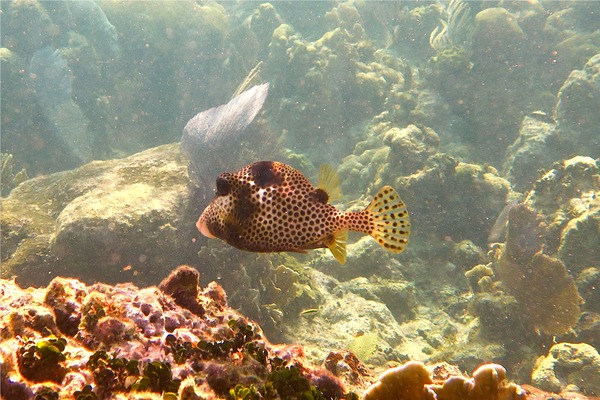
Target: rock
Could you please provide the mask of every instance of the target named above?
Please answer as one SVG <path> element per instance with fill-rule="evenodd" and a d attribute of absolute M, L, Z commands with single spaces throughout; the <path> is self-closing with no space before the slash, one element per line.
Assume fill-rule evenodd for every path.
<path fill-rule="evenodd" d="M 579 156 L 570 159 L 555 163 L 552 169 L 547 172 L 535 183 L 533 188 L 527 196 L 525 202 L 533 207 L 543 219 L 546 226 L 542 232 L 547 254 L 552 254 L 556 253 L 560 259 L 564 261 L 575 274 L 587 267 L 600 264 L 600 260 L 597 250 L 597 245 L 600 241 L 600 229 L 598 223 L 600 216 L 600 163 L 592 158 Z"/>
<path fill-rule="evenodd" d="M 519 136 L 515 141 L 507 150 L 507 156 L 504 166 L 504 173 L 513 186 L 514 190 L 522 192 L 530 189 L 532 184 L 539 178 L 540 170 L 545 169 L 554 162 L 561 158 L 565 151 L 561 148 L 555 123 L 549 118 L 542 118 L 537 115 L 531 115 L 523 118 L 519 131 Z"/>
<path fill-rule="evenodd" d="M 569 205 L 568 209 L 574 211 L 569 214 L 572 218 L 563 229 L 558 253 L 559 257 L 567 263 L 574 269 L 578 271 L 590 265 L 600 265 L 600 255 L 598 251 L 594 251 L 600 241 L 600 198 L 598 197 L 599 191 L 593 193 L 582 194 L 581 198 L 575 200 Z"/>
<path fill-rule="evenodd" d="M 582 70 L 573 70 L 560 90 L 558 96 L 558 103 L 556 109 L 557 120 L 561 131 L 561 135 L 568 135 L 570 141 L 575 149 L 576 154 L 583 156 L 600 157 L 600 144 L 597 127 L 600 126 L 600 90 L 600 53 L 588 60 Z"/>
<path fill-rule="evenodd" d="M 543 254 L 543 242 L 540 238 L 541 227 L 536 212 L 524 204 L 519 204 L 511 209 L 509 213 L 507 242 L 504 247 L 496 249 L 493 262 L 494 270 L 506 291 L 516 298 L 520 308 L 521 322 L 533 330 L 552 335 L 559 335 L 568 332 L 575 324 L 579 318 L 581 300 L 573 279 L 563 262 L 559 259 Z M 549 297 L 552 301 L 548 302 Z"/>
<path fill-rule="evenodd" d="M 505 9 L 500 7 L 493 7 L 479 12 L 475 17 L 475 29 L 473 33 L 473 59 L 475 63 L 489 64 L 493 64 L 508 62 L 512 64 L 519 61 L 524 55 L 524 49 L 517 44 L 525 42 L 525 36 L 516 18 L 509 12 Z"/>
<path fill-rule="evenodd" d="M 558 393 L 562 391 L 569 385 L 574 385 L 585 394 L 590 395 L 600 395 L 600 356 L 595 348 L 589 344 L 581 343 L 558 343 L 553 346 L 546 357 L 541 358 L 532 374 L 532 383 L 542 389 L 549 391 Z"/>
<path fill-rule="evenodd" d="M 383 136 L 383 143 L 391 148 L 388 158 L 388 162 L 398 167 L 398 173 L 403 175 L 413 173 L 422 168 L 427 160 L 434 155 L 437 150 L 440 141 L 439 137 L 431 128 L 425 127 L 420 128 L 411 124 L 402 129 L 394 127 L 387 131 Z"/>
<path fill-rule="evenodd" d="M 395 187 L 404 188 L 401 193 L 413 218 L 413 232 L 432 234 L 438 237 L 448 237 L 455 241 L 469 240 L 479 246 L 485 246 L 487 237 L 496 217 L 504 207 L 510 188 L 509 182 L 500 177 L 495 168 L 460 162 L 447 155 L 438 153 L 428 161 L 425 167 L 411 175 L 395 178 Z M 390 176 L 394 170 L 389 170 Z"/>
<path fill-rule="evenodd" d="M 23 183 L 2 201 L 3 277 L 15 276 L 20 284 L 43 285 L 57 275 L 76 272 L 77 276 L 84 281 L 120 282 L 134 279 L 138 282 L 157 283 L 167 270 L 181 263 L 196 259 L 192 243 L 195 232 L 193 224 L 197 216 L 191 208 L 191 192 L 188 184 L 187 163 L 181 154 L 178 143 L 158 147 L 118 160 L 92 162 L 74 170 L 35 178 Z"/>

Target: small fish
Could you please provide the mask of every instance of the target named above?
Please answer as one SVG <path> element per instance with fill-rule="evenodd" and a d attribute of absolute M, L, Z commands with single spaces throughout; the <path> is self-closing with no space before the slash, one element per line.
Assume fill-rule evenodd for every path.
<path fill-rule="evenodd" d="M 319 309 L 315 308 L 310 308 L 308 309 L 304 309 L 298 314 L 302 316 L 315 314 L 319 312 Z"/>
<path fill-rule="evenodd" d="M 404 203 L 394 189 L 388 186 L 382 187 L 365 210 L 358 212 L 343 212 L 328 203 L 332 195 L 340 195 L 338 175 L 331 166 L 321 167 L 319 184 L 316 188 L 300 172 L 288 165 L 274 161 L 260 161 L 249 165 L 234 173 L 222 173 L 216 179 L 216 196 L 201 215 L 196 225 L 202 234 L 210 238 L 219 238 L 239 249 L 254 252 L 280 252 L 287 251 L 305 253 L 310 249 L 329 248 L 336 259 L 343 265 L 346 260 L 346 244 L 349 230 L 371 235 L 382 246 L 390 252 L 399 253 L 406 248 L 410 232 L 409 215 Z"/>
<path fill-rule="evenodd" d="M 497 218 L 489 233 L 488 238 L 488 243 L 497 243 L 502 242 L 506 239 L 507 227 L 508 219 L 510 210 L 512 209 L 520 203 L 520 198 L 516 198 L 509 202 L 503 209 Z"/>

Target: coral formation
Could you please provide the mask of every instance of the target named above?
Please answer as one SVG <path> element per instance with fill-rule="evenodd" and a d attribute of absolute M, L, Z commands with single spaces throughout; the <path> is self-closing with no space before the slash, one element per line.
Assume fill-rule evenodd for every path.
<path fill-rule="evenodd" d="M 539 177 L 539 171 L 559 159 L 564 150 L 559 138 L 559 134 L 556 128 L 556 124 L 549 116 L 544 113 L 539 113 L 523 117 L 519 131 L 519 136 L 512 145 L 508 147 L 506 160 L 504 165 L 503 172 L 506 177 L 513 185 L 514 190 L 522 192 L 528 190 L 531 186 Z"/>
<path fill-rule="evenodd" d="M 600 107 L 600 53 L 588 60 L 582 70 L 573 70 L 558 93 L 558 103 L 556 108 L 557 120 L 564 135 L 569 135 L 574 144 L 574 149 L 579 155 L 597 157 L 600 153 L 600 146 L 597 142 L 597 127 L 600 122 L 600 118 L 597 111 Z"/>
<path fill-rule="evenodd" d="M 549 254 L 556 253 L 560 259 L 567 263 L 570 269 L 575 273 L 589 266 L 599 265 L 600 261 L 595 245 L 600 239 L 600 234 L 598 222 L 599 217 L 600 173 L 600 163 L 592 158 L 579 156 L 555 163 L 540 179 L 536 181 L 532 189 L 528 194 L 526 200 L 543 217 L 543 221 L 547 226 L 543 233 L 545 244 Z"/>
<path fill-rule="evenodd" d="M 506 381 L 506 371 L 502 366 L 495 364 L 489 364 L 483 365 L 473 372 L 472 378 L 454 375 L 436 382 L 432 381 L 431 373 L 423 363 L 412 361 L 398 367 L 390 369 L 381 374 L 376 383 L 366 390 L 363 400 L 385 400 L 392 399 L 401 400 L 405 399 L 440 400 L 461 400 L 528 399 L 526 391 L 517 385 Z M 438 374 L 445 368 L 442 364 L 439 368 L 433 365 L 433 370 Z"/>
<path fill-rule="evenodd" d="M 519 305 L 519 313 L 523 316 L 520 323 L 537 331 L 552 335 L 564 334 L 574 326 L 580 315 L 580 299 L 574 280 L 561 260 L 547 255 L 542 252 L 542 236 L 536 212 L 523 203 L 514 207 L 509 211 L 508 230 L 506 244 L 497 248 L 495 252 L 492 268 L 506 291 L 514 297 Z M 552 302 L 547 302 L 547 298 L 552 298 Z M 530 284 L 535 281 L 535 285 Z"/>
<path fill-rule="evenodd" d="M 219 398 L 229 393 L 239 396 L 254 391 L 267 398 L 297 398 L 332 399 L 342 398 L 346 390 L 341 380 L 325 370 L 308 364 L 304 358 L 302 349 L 296 346 L 275 346 L 266 340 L 260 328 L 227 306 L 225 296 L 215 296 L 215 284 L 201 291 L 197 286 L 199 276 L 195 270 L 184 266 L 172 272 L 160 285 L 166 292 L 156 287 L 140 289 L 130 284 L 111 286 L 103 284 L 88 286 L 74 279 L 57 278 L 46 288 L 21 290 L 13 281 L 1 280 L 2 328 L 0 357 L 2 369 L 2 397 L 14 400 L 39 397 L 46 393 L 60 393 L 60 399 L 86 395 L 90 398 L 144 398 L 143 393 L 151 392 L 183 398 L 196 398 L 192 394 L 206 398 Z M 46 315 L 49 310 L 51 317 L 40 320 L 31 316 Z M 98 320 L 93 323 L 90 314 L 92 308 Z M 56 331 L 60 328 L 59 337 L 49 334 Z M 198 309 L 205 311 L 199 316 Z"/>

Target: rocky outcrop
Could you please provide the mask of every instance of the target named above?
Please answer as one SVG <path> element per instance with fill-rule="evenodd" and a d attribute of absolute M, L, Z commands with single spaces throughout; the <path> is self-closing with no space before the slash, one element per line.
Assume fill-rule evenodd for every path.
<path fill-rule="evenodd" d="M 188 182 L 186 159 L 180 154 L 179 143 L 159 147 L 119 160 L 93 162 L 74 170 L 35 178 L 23 183 L 2 200 L 2 277 L 15 277 L 21 285 L 44 285 L 55 276 L 75 273 L 81 280 L 89 282 L 98 281 L 112 282 L 131 281 L 134 277 L 137 282 L 156 283 L 165 272 L 195 255 L 193 245 L 195 213 L 191 211 L 192 196 Z"/>

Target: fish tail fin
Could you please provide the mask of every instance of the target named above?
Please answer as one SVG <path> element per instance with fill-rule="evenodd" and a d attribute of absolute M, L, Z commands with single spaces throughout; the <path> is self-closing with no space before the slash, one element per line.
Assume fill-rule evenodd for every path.
<path fill-rule="evenodd" d="M 370 235 L 383 247 L 387 250 L 393 253 L 399 253 L 403 251 L 407 245 L 411 230 L 411 226 L 408 212 L 404 203 L 396 191 L 391 186 L 383 186 L 377 193 L 369 205 L 363 212 L 368 220 L 367 228 L 359 230 Z"/>
<path fill-rule="evenodd" d="M 327 246 L 331 252 L 338 262 L 342 265 L 346 263 L 346 246 L 348 238 L 348 229 L 344 229 L 334 233 L 330 241 L 326 243 Z"/>

